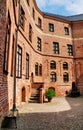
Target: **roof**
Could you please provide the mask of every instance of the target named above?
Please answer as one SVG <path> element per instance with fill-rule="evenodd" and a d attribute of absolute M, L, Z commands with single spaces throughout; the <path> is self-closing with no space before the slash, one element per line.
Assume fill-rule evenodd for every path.
<path fill-rule="evenodd" d="M 70 21 L 74 22 L 79 21 L 83 21 L 83 14 L 81 14 L 70 16 L 64 16 L 50 13 L 45 12 L 41 12 L 43 13 L 43 15 L 49 16 L 60 19 L 65 20 L 70 22 Z"/>
<path fill-rule="evenodd" d="M 69 16 L 65 17 L 70 21 L 74 21 L 72 22 L 77 21 L 83 21 L 83 14 L 77 14 L 79 15 Z"/>
<path fill-rule="evenodd" d="M 42 13 L 42 15 L 47 16 L 49 16 L 57 19 L 64 20 L 70 22 L 72 22 L 83 21 L 83 14 L 81 14 L 70 16 L 64 16 L 50 13 L 46 12 L 43 12 L 39 9 L 37 5 L 35 0 L 33 0 L 37 9 L 40 13 Z"/>

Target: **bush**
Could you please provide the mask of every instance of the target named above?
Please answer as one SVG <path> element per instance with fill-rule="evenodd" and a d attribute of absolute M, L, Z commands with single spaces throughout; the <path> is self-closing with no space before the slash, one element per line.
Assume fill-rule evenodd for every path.
<path fill-rule="evenodd" d="M 46 98 L 51 99 L 55 96 L 55 91 L 52 89 L 48 89 L 45 94 Z"/>

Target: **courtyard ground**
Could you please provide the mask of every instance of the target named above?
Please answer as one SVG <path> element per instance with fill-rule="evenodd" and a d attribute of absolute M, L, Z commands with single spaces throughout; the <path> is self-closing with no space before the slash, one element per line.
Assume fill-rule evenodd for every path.
<path fill-rule="evenodd" d="M 17 117 L 17 130 L 79 130 L 83 130 L 83 97 L 74 98 L 64 97 L 55 97 L 51 103 L 45 103 L 41 104 L 37 103 L 24 103 L 18 108 L 19 110 L 19 116 Z M 8 129 L 0 129 L 3 130 L 10 130 Z M 16 130 L 16 129 L 9 129 L 12 130 Z"/>

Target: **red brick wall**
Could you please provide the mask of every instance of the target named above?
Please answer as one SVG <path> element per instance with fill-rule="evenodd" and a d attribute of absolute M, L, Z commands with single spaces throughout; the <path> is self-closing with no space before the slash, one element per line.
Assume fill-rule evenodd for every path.
<path fill-rule="evenodd" d="M 75 70 L 77 71 L 75 71 L 76 73 L 75 72 L 77 83 L 78 83 L 78 87 L 80 90 L 81 95 L 83 95 L 83 66 L 82 68 L 83 64 L 83 21 L 77 21 L 79 22 L 74 22 L 72 27 L 73 31 L 73 36 L 74 40 L 73 41 L 75 49 L 74 47 L 75 52 L 76 64 Z"/>
<path fill-rule="evenodd" d="M 7 79 L 7 75 L 3 73 L 3 68 L 4 58 L 4 54 L 5 40 L 6 26 L 6 0 L 0 0 L 0 120 L 1 118 L 1 117 L 5 115 L 8 111 L 8 88 Z"/>

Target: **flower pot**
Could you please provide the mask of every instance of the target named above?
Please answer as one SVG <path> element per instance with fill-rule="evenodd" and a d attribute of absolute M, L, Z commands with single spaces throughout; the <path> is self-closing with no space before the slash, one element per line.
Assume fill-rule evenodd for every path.
<path fill-rule="evenodd" d="M 52 100 L 52 98 L 48 98 L 48 102 L 51 102 Z"/>

